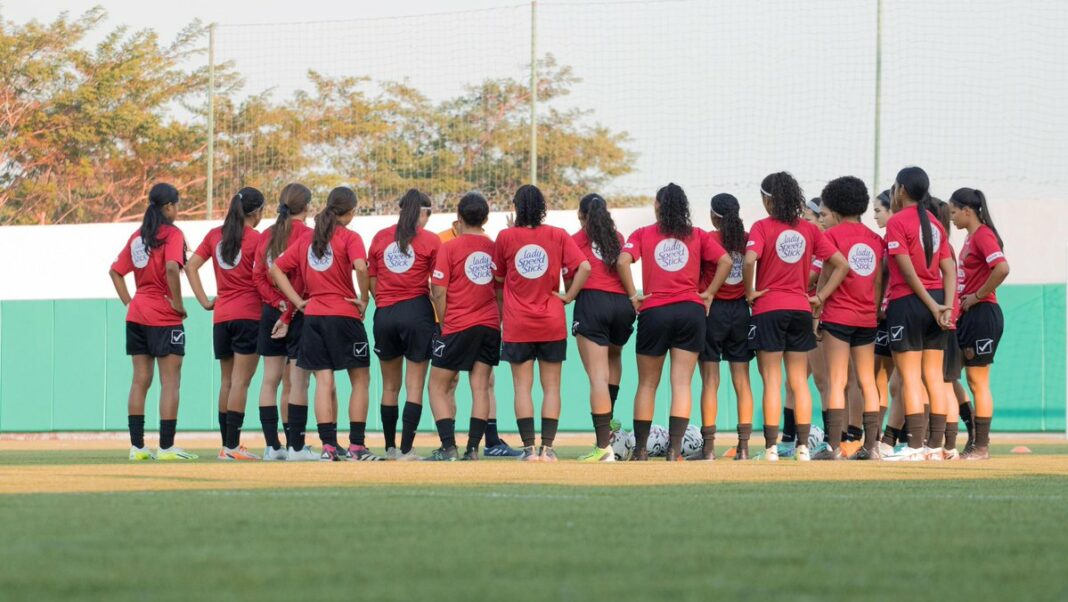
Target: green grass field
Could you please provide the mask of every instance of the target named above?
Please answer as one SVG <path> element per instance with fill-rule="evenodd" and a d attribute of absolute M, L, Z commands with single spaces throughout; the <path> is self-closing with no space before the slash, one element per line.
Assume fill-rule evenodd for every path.
<path fill-rule="evenodd" d="M 232 488 L 223 479 L 200 490 L 156 490 L 140 481 L 131 485 L 144 491 L 89 493 L 0 493 L 0 599 L 198 600 L 207 599 L 298 600 L 306 599 L 393 600 L 831 600 L 1068 600 L 1068 469 L 1068 448 L 1060 444 L 1031 447 L 1060 458 L 999 458 L 967 470 L 984 478 L 969 478 L 955 462 L 900 473 L 924 478 L 892 478 L 899 466 L 847 463 L 773 466 L 724 462 L 676 467 L 703 478 L 716 474 L 747 480 L 646 485 L 676 466 L 593 466 L 618 478 L 618 486 L 592 484 L 420 482 L 373 484 L 359 480 L 372 472 L 353 471 L 351 482 L 328 481 L 319 486 Z M 170 465 L 127 466 L 112 450 L 80 453 L 0 451 L 0 474 L 9 486 L 20 468 L 30 481 L 55 468 L 119 470 L 130 479 L 189 479 L 189 475 L 236 474 L 208 459 L 172 475 Z M 513 473 L 532 469 L 547 477 L 581 468 L 575 463 L 533 467 L 499 461 L 478 463 L 477 471 Z M 423 464 L 420 471 L 474 470 L 471 466 Z M 337 472 L 350 466 L 315 465 L 302 469 Z M 297 469 L 291 465 L 251 467 L 263 471 Z M 564 454 L 573 458 L 582 450 L 569 447 Z M 404 467 L 375 467 L 405 473 Z"/>

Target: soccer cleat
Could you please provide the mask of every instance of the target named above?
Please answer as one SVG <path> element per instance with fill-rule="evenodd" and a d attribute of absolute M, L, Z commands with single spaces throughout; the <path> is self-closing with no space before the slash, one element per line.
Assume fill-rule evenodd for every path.
<path fill-rule="evenodd" d="M 153 455 L 150 450 L 146 447 L 139 448 L 134 446 L 131 446 L 129 454 L 129 461 L 145 461 L 154 459 Z"/>
<path fill-rule="evenodd" d="M 917 462 L 926 460 L 927 450 L 924 448 L 917 448 L 905 447 L 902 451 L 897 451 L 891 455 L 883 457 L 884 461 L 897 462 Z"/>
<path fill-rule="evenodd" d="M 895 450 L 894 451 L 894 447 L 884 442 L 880 441 L 877 448 L 880 458 L 882 458 L 893 454 Z"/>
<path fill-rule="evenodd" d="M 394 460 L 403 462 L 414 461 L 421 461 L 424 459 L 417 454 L 413 448 L 407 452 L 399 452 Z"/>
<path fill-rule="evenodd" d="M 989 460 L 990 458 L 989 447 L 983 446 L 984 447 L 974 446 L 972 450 L 961 455 L 961 459 L 966 460 Z"/>
<path fill-rule="evenodd" d="M 360 445 L 350 444 L 347 450 L 347 460 L 356 462 L 375 461 L 384 461 L 384 458 L 373 453 L 366 446 Z"/>
<path fill-rule="evenodd" d="M 339 449 L 333 445 L 327 444 L 323 444 L 319 459 L 321 461 L 334 462 L 339 461 L 343 458 L 339 454 Z"/>
<path fill-rule="evenodd" d="M 839 449 L 841 452 L 843 459 L 850 457 L 856 454 L 857 451 L 863 447 L 863 440 L 853 440 L 851 441 L 843 441 L 840 445 Z"/>
<path fill-rule="evenodd" d="M 522 449 L 511 448 L 503 439 L 498 444 L 493 446 L 487 446 L 483 451 L 483 455 L 486 457 L 519 457 L 523 455 Z"/>
<path fill-rule="evenodd" d="M 710 446 L 707 450 L 702 446 L 702 451 L 696 455 L 686 458 L 687 460 L 692 461 L 714 461 L 716 458 L 714 446 Z"/>
<path fill-rule="evenodd" d="M 740 447 L 740 446 L 736 448 L 735 453 L 733 460 L 738 461 L 749 460 L 750 458 L 748 447 Z"/>
<path fill-rule="evenodd" d="M 927 452 L 925 458 L 926 460 L 931 461 L 944 461 L 944 452 L 943 448 L 939 447 L 940 448 L 925 448 Z"/>
<path fill-rule="evenodd" d="M 522 447 L 522 455 L 518 457 L 518 461 L 533 462 L 540 461 L 540 458 L 534 446 Z"/>
<path fill-rule="evenodd" d="M 289 447 L 286 454 L 286 461 L 304 462 L 309 461 L 316 461 L 320 459 L 320 455 L 313 450 L 310 446 L 305 445 L 299 451 Z"/>
<path fill-rule="evenodd" d="M 975 446 L 973 441 L 969 439 L 961 452 L 961 455 L 964 456 L 975 450 Z"/>
<path fill-rule="evenodd" d="M 955 448 L 953 449 L 943 449 L 943 460 L 949 461 L 958 460 L 960 459 L 960 452 Z"/>
<path fill-rule="evenodd" d="M 195 460 L 199 458 L 199 456 L 176 446 L 165 449 L 158 449 L 155 457 L 159 461 L 184 461 Z"/>
<path fill-rule="evenodd" d="M 852 460 L 877 460 L 882 459 L 878 448 L 870 449 L 862 447 L 848 459 Z"/>
<path fill-rule="evenodd" d="M 557 462 L 558 458 L 554 450 L 551 446 L 541 446 L 539 450 L 540 461 L 545 462 Z"/>
<path fill-rule="evenodd" d="M 797 445 L 796 448 L 795 457 L 796 461 L 807 462 L 811 460 L 809 449 L 807 445 Z"/>
<path fill-rule="evenodd" d="M 401 454 L 398 448 L 395 447 L 391 447 L 386 450 L 386 454 L 385 456 L 386 460 L 391 461 L 396 461 Z"/>
<path fill-rule="evenodd" d="M 763 456 L 762 456 L 765 461 L 772 462 L 777 462 L 779 459 L 779 455 L 777 447 L 770 447 L 765 449 Z"/>
<path fill-rule="evenodd" d="M 260 457 L 250 452 L 243 446 L 239 446 L 238 448 L 234 449 L 223 447 L 216 458 L 221 461 L 257 461 L 261 459 Z"/>
<path fill-rule="evenodd" d="M 577 461 L 585 463 L 606 462 L 615 462 L 615 455 L 611 446 L 607 446 L 604 448 L 598 448 L 595 446 L 592 451 L 579 457 Z"/>
<path fill-rule="evenodd" d="M 811 459 L 821 461 L 831 461 L 844 460 L 846 457 L 842 450 L 843 449 L 834 449 L 824 442 L 815 452 L 811 454 Z"/>
<path fill-rule="evenodd" d="M 262 458 L 263 461 L 285 461 L 287 458 L 287 451 L 283 448 L 274 449 L 273 447 L 267 446 L 264 451 Z"/>
<path fill-rule="evenodd" d="M 667 462 L 680 462 L 685 461 L 685 457 L 681 453 L 681 452 L 671 447 L 670 446 L 665 456 Z"/>
<path fill-rule="evenodd" d="M 796 442 L 781 442 L 775 447 L 778 457 L 785 458 L 789 458 L 794 456 L 796 449 Z"/>
<path fill-rule="evenodd" d="M 649 461 L 649 452 L 645 447 L 640 449 L 635 449 L 631 456 L 630 461 Z"/>
<path fill-rule="evenodd" d="M 437 449 L 433 450 L 429 458 L 426 459 L 429 461 L 455 461 L 460 460 L 456 446 L 453 446 L 448 448 L 441 447 Z"/>
<path fill-rule="evenodd" d="M 478 448 L 472 448 L 471 449 L 467 449 L 461 459 L 463 461 L 478 461 L 479 457 Z"/>

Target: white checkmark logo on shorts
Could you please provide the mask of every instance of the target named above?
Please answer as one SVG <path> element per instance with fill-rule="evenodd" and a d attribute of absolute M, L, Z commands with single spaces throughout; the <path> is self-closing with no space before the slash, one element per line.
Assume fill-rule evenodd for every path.
<path fill-rule="evenodd" d="M 171 344 L 176 345 L 184 345 L 184 339 L 185 333 L 181 330 L 171 330 Z"/>
<path fill-rule="evenodd" d="M 886 331 L 878 331 L 876 338 L 876 344 L 884 346 L 888 344 L 888 335 Z"/>
<path fill-rule="evenodd" d="M 748 335 L 748 339 L 751 340 L 755 339 L 757 329 L 757 325 L 750 325 Z"/>
<path fill-rule="evenodd" d="M 902 326 L 891 326 L 890 331 L 890 336 L 892 341 L 900 341 L 903 339 L 904 327 Z"/>
<path fill-rule="evenodd" d="M 442 357 L 445 346 L 445 343 L 442 341 L 434 341 L 433 346 L 433 353 L 435 357 Z"/>
<path fill-rule="evenodd" d="M 368 343 L 364 342 L 362 343 L 354 343 L 353 350 L 354 356 L 358 358 L 367 357 L 367 351 Z"/>
<path fill-rule="evenodd" d="M 992 353 L 993 341 L 992 339 L 982 339 L 976 341 L 976 353 L 980 355 L 987 355 Z"/>

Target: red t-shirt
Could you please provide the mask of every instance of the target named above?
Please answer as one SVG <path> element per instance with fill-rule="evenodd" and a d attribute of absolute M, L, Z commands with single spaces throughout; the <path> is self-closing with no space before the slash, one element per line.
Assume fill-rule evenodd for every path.
<path fill-rule="evenodd" d="M 699 228 L 693 228 L 692 234 L 684 240 L 663 235 L 656 223 L 640 228 L 632 233 L 624 247 L 623 252 L 630 254 L 636 262 L 642 260 L 643 293 L 649 297 L 640 306 L 641 311 L 680 302 L 702 303 L 698 293 L 703 264 L 716 262 L 727 253 L 715 239 Z"/>
<path fill-rule="evenodd" d="M 599 250 L 589 239 L 585 231 L 581 230 L 572 236 L 572 238 L 591 265 L 591 273 L 582 290 L 597 290 L 612 293 L 626 294 L 615 266 L 610 267 L 603 261 Z M 623 240 L 622 234 L 616 233 L 622 248 Z"/>
<path fill-rule="evenodd" d="M 883 250 L 883 239 L 865 225 L 853 222 L 843 222 L 825 231 L 825 236 L 847 260 L 849 271 L 841 284 L 826 301 L 822 310 L 821 319 L 826 322 L 848 326 L 871 328 L 877 326 L 875 279 L 882 268 Z"/>
<path fill-rule="evenodd" d="M 362 319 L 361 311 L 352 303 L 344 299 L 357 299 L 353 276 L 353 268 L 356 260 L 367 259 L 362 239 L 357 233 L 339 225 L 334 228 L 334 233 L 323 257 L 315 257 L 312 248 L 313 234 L 310 230 L 276 260 L 275 264 L 285 273 L 298 269 L 302 274 L 309 303 L 303 312 L 308 316 L 336 316 Z"/>
<path fill-rule="evenodd" d="M 485 236 L 476 234 L 464 234 L 442 245 L 436 256 L 436 262 L 431 280 L 431 284 L 446 287 L 446 313 L 442 325 L 442 334 L 447 335 L 477 326 L 484 326 L 500 329 L 500 321 L 496 298 L 495 267 L 493 262 L 494 242 Z"/>
<path fill-rule="evenodd" d="M 792 225 L 768 217 L 754 223 L 749 234 L 746 250 L 756 253 L 758 260 L 755 289 L 768 291 L 756 300 L 753 307 L 753 315 L 782 310 L 793 311 L 811 311 L 807 293 L 814 257 L 822 261 L 833 255 L 836 250 L 816 225 L 800 219 Z"/>
<path fill-rule="evenodd" d="M 979 290 L 989 277 L 994 266 L 1007 261 L 995 234 L 987 225 L 981 225 L 975 232 L 966 238 L 962 247 L 958 269 L 958 298 L 968 294 L 974 294 Z M 981 302 L 997 303 L 996 293 L 993 292 L 989 295 L 977 301 Z"/>
<path fill-rule="evenodd" d="M 495 246 L 494 260 L 495 276 L 503 279 L 503 309 L 502 340 L 514 343 L 559 341 L 568 338 L 563 302 L 553 293 L 559 291 L 561 275 L 573 272 L 586 258 L 570 236 L 562 229 L 547 225 L 541 225 L 535 228 L 523 227 L 507 228 L 499 234 Z"/>
<path fill-rule="evenodd" d="M 715 300 L 736 300 L 745 297 L 745 290 L 743 278 L 744 253 L 732 252 L 732 268 L 727 278 L 715 296 Z M 701 276 L 698 291 L 704 291 L 711 284 L 717 269 L 717 263 L 703 262 Z M 722 239 L 720 231 L 709 231 L 708 236 L 722 246 Z M 744 236 L 748 237 L 748 232 L 744 232 Z"/>
<path fill-rule="evenodd" d="M 253 267 L 253 280 L 263 302 L 281 311 L 281 303 L 285 301 L 287 307 L 281 318 L 283 322 L 289 324 L 296 309 L 288 303 L 285 297 L 268 276 L 268 272 L 275 259 L 267 256 L 267 252 L 275 225 L 271 225 L 261 236 L 256 252 L 256 260 Z M 291 224 L 290 235 L 287 241 L 286 249 L 290 248 L 311 229 L 302 220 L 293 220 Z M 298 270 L 293 270 L 286 274 L 292 286 L 299 295 L 304 296 L 305 290 L 302 273 Z"/>
<path fill-rule="evenodd" d="M 233 264 L 226 263 L 221 256 L 222 226 L 210 230 L 194 253 L 205 261 L 213 260 L 217 289 L 217 293 L 213 315 L 213 323 L 217 324 L 235 320 L 259 320 L 262 306 L 260 296 L 253 280 L 253 264 L 261 234 L 251 227 L 245 226 L 240 250 Z"/>
<path fill-rule="evenodd" d="M 378 232 L 372 240 L 368 253 L 368 265 L 369 275 L 376 278 L 375 297 L 375 306 L 381 308 L 429 294 L 429 280 L 441 242 L 438 236 L 422 228 L 418 229 L 410 243 L 407 253 L 402 253 L 394 238 L 397 226 L 393 225 Z"/>
<path fill-rule="evenodd" d="M 918 212 L 919 204 L 894 213 L 888 221 L 886 238 L 889 257 L 889 297 L 891 301 L 914 294 L 901 272 L 893 256 L 900 255 L 908 255 L 924 288 L 928 290 L 943 290 L 943 284 L 939 261 L 951 257 L 945 232 L 935 216 L 928 214 L 932 232 L 932 241 L 934 250 L 930 264 L 926 266 Z"/>
<path fill-rule="evenodd" d="M 124 276 L 133 271 L 135 283 L 135 293 L 128 308 L 126 321 L 146 326 L 173 326 L 182 324 L 182 317 L 173 310 L 169 302 L 170 292 L 166 275 L 166 262 L 173 261 L 184 267 L 185 261 L 185 240 L 181 230 L 171 225 L 161 225 L 156 236 L 163 244 L 154 250 L 146 249 L 138 229 L 130 238 L 110 268 Z"/>

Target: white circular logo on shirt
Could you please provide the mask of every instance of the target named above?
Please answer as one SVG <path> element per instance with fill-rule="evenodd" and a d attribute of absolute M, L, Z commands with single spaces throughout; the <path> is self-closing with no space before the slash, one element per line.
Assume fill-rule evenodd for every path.
<path fill-rule="evenodd" d="M 741 283 L 743 279 L 743 255 L 737 252 L 731 252 L 732 266 L 729 274 L 724 284 L 733 285 Z"/>
<path fill-rule="evenodd" d="M 415 260 L 414 248 L 409 244 L 408 253 L 402 253 L 397 242 L 392 242 L 385 250 L 383 254 L 383 261 L 390 272 L 399 274 L 407 272 L 414 264 Z"/>
<path fill-rule="evenodd" d="M 307 260 L 310 267 L 316 271 L 321 272 L 325 271 L 332 266 L 334 257 L 331 244 L 328 244 L 322 257 L 318 257 L 315 255 L 313 245 L 309 245 L 307 253 Z"/>
<path fill-rule="evenodd" d="M 603 261 L 603 256 L 599 247 L 596 243 L 591 242 L 591 251 L 594 257 L 599 260 Z"/>
<path fill-rule="evenodd" d="M 776 240 L 775 249 L 778 256 L 783 262 L 790 264 L 796 263 L 800 261 L 806 250 L 806 241 L 803 235 L 794 230 L 788 229 L 780 233 Z"/>
<path fill-rule="evenodd" d="M 233 270 L 238 264 L 239 266 L 242 256 L 240 248 L 232 264 L 227 262 L 223 259 L 222 246 L 222 241 L 216 244 L 215 253 L 215 259 L 220 268 L 224 270 Z"/>
<path fill-rule="evenodd" d="M 688 262 L 689 256 L 689 250 L 686 244 L 679 240 L 674 238 L 667 238 L 660 241 L 656 246 L 654 250 L 654 259 L 656 264 L 662 269 L 668 272 L 676 272 L 684 268 Z"/>
<path fill-rule="evenodd" d="M 132 261 L 135 267 L 141 269 L 147 266 L 149 262 L 149 252 L 144 242 L 143 238 L 139 236 L 131 242 L 130 247 Z"/>
<path fill-rule="evenodd" d="M 546 273 L 548 269 L 548 254 L 541 246 L 534 244 L 529 244 L 520 248 L 514 259 L 514 264 L 516 269 L 521 276 L 530 279 L 535 279 L 540 277 Z"/>
<path fill-rule="evenodd" d="M 933 254 L 932 257 L 936 257 L 941 244 L 941 233 L 933 221 L 930 225 Z M 918 231 L 919 235 L 920 246 L 922 250 L 922 223 Z"/>
<path fill-rule="evenodd" d="M 871 276 L 876 269 L 876 255 L 874 251 L 870 246 L 863 243 L 856 243 L 850 249 L 848 253 L 848 263 L 852 271 L 863 277 Z"/>
<path fill-rule="evenodd" d="M 471 282 L 477 285 L 485 285 L 490 283 L 493 279 L 493 264 L 491 256 L 487 253 L 481 251 L 477 251 L 470 254 L 465 261 L 464 269 L 467 277 Z"/>

